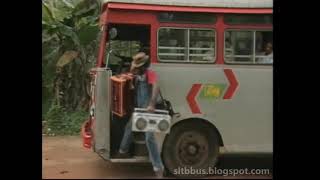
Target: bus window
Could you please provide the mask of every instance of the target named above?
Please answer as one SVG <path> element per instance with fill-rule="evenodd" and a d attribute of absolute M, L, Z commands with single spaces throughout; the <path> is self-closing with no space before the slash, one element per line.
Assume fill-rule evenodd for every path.
<path fill-rule="evenodd" d="M 257 31 L 256 33 L 255 46 L 256 44 L 255 51 L 255 62 L 261 64 L 269 64 L 273 63 L 273 36 L 272 38 L 273 33 L 269 31 Z"/>
<path fill-rule="evenodd" d="M 253 33 L 249 31 L 230 31 L 225 33 L 225 58 L 227 62 L 248 63 L 252 62 L 253 60 Z"/>
<path fill-rule="evenodd" d="M 210 29 L 190 29 L 168 28 L 160 28 L 158 35 L 158 56 L 160 61 L 167 62 L 215 62 L 215 31 Z"/>
<path fill-rule="evenodd" d="M 187 60 L 187 29 L 176 29 L 162 28 L 159 30 L 158 41 L 158 51 L 159 59 L 164 60 L 173 60 L 182 61 Z"/>
<path fill-rule="evenodd" d="M 191 61 L 204 61 L 210 62 L 214 61 L 215 57 L 215 47 L 214 49 L 215 36 L 214 31 L 210 30 L 190 30 L 189 55 L 190 62 Z"/>
<path fill-rule="evenodd" d="M 239 64 L 273 64 L 272 41 L 272 35 L 273 35 L 272 31 L 256 31 L 234 30 L 229 30 L 225 32 L 225 43 L 224 54 L 226 63 Z"/>

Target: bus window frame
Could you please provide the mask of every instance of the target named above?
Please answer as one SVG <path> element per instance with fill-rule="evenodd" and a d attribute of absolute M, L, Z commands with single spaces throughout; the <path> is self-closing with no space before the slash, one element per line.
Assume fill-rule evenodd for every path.
<path fill-rule="evenodd" d="M 217 60 L 217 44 L 218 46 L 217 39 L 217 28 L 212 26 L 212 25 L 205 27 L 197 27 L 187 26 L 185 25 L 182 27 L 178 25 L 172 25 L 168 26 L 159 26 L 157 30 L 157 42 L 156 46 L 157 52 L 157 62 L 160 63 L 169 63 L 188 64 L 216 64 Z M 215 55 L 213 60 L 211 61 L 199 61 L 181 60 L 161 60 L 159 56 L 159 33 L 160 29 L 178 29 L 197 30 L 210 30 L 214 31 L 215 39 L 214 44 L 215 48 L 214 49 Z M 188 41 L 190 37 L 188 35 Z M 189 45 L 188 46 L 189 48 Z M 189 52 L 189 49 L 188 50 Z"/>
<path fill-rule="evenodd" d="M 226 61 L 226 57 L 225 55 L 226 49 L 225 45 L 226 46 L 225 40 L 226 38 L 225 33 L 228 31 L 244 31 L 255 32 L 259 31 L 259 32 L 263 31 L 268 32 L 272 32 L 273 34 L 273 29 L 257 28 L 235 28 L 229 27 L 231 28 L 225 28 L 223 34 L 223 60 L 224 64 L 231 65 L 250 65 L 267 66 L 273 66 L 273 63 L 268 63 L 270 64 L 264 63 L 251 63 L 243 62 L 245 63 L 237 62 L 230 62 Z M 253 50 L 255 50 L 255 43 L 256 39 L 255 38 L 255 34 L 253 35 L 254 37 Z M 253 58 L 255 58 L 255 53 L 254 51 Z M 232 56 L 235 57 L 237 56 Z"/>

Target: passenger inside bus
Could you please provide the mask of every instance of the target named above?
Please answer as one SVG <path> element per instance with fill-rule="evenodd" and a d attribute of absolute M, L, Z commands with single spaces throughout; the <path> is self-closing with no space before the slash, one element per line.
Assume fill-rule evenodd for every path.
<path fill-rule="evenodd" d="M 201 60 L 204 61 L 209 61 L 213 59 L 214 57 L 214 52 L 208 45 L 204 45 L 200 48 L 204 48 L 206 50 L 202 50 L 202 54 L 205 55 L 201 57 Z"/>
<path fill-rule="evenodd" d="M 265 47 L 264 51 L 262 55 L 264 56 L 260 58 L 258 60 L 259 63 L 265 63 L 269 64 L 273 63 L 273 46 L 271 42 L 267 42 L 265 46 Z"/>
<path fill-rule="evenodd" d="M 230 30 L 225 33 L 225 58 L 227 62 L 233 63 L 238 64 L 236 63 L 255 64 L 273 64 L 272 41 L 272 32 L 268 31 L 246 31 L 234 30 Z"/>

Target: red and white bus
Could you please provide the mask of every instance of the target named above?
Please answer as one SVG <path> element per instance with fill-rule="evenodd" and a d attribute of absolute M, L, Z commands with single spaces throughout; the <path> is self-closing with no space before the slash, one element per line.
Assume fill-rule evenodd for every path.
<path fill-rule="evenodd" d="M 112 97 L 110 76 L 121 72 L 127 63 L 113 63 L 126 61 L 111 55 L 115 52 L 129 57 L 137 53 L 140 45 L 149 48 L 151 63 L 151 67 L 159 74 L 159 82 L 163 96 L 171 102 L 176 113 L 172 118 L 169 134 L 158 133 L 156 137 L 159 143 L 159 147 L 165 167 L 171 172 L 180 167 L 191 166 L 195 168 L 201 168 L 214 167 L 221 153 L 273 153 L 273 57 L 272 53 L 273 33 L 273 7 L 272 0 L 184 0 L 164 0 L 160 1 L 148 0 L 104 0 L 100 18 L 101 36 L 100 46 L 96 66 L 93 70 L 92 91 L 92 100 L 90 118 L 83 124 L 82 133 L 85 147 L 91 148 L 103 158 L 112 162 L 149 162 L 144 142 L 136 141 L 133 150 L 134 157 L 127 159 L 117 159 L 113 157 L 118 147 L 122 137 L 125 121 L 112 113 Z"/>

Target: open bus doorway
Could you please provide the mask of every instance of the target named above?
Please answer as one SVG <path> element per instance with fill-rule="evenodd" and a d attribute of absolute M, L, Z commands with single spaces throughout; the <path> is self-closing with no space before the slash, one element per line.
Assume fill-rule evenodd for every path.
<path fill-rule="evenodd" d="M 141 25 L 119 24 L 111 24 L 108 26 L 109 34 L 109 40 L 108 42 L 105 61 L 109 61 L 103 63 L 106 64 L 107 62 L 108 67 L 111 68 L 113 75 L 128 71 L 132 60 L 132 56 L 142 51 L 149 55 L 150 55 L 150 25 Z"/>
<path fill-rule="evenodd" d="M 135 54 L 142 51 L 149 55 L 150 55 L 150 25 L 141 25 L 119 24 L 109 24 L 108 28 L 109 32 L 109 39 L 106 52 L 105 64 L 111 69 L 113 75 L 117 75 L 129 71 L 132 59 Z M 112 113 L 111 117 L 112 116 L 110 124 L 111 125 L 110 132 L 110 159 L 113 159 L 114 155 L 118 152 L 121 141 L 123 136 L 126 123 L 128 122 L 131 115 L 131 113 L 129 113 L 123 117 L 120 117 Z M 134 140 L 130 149 L 131 158 L 135 159 L 138 157 L 145 157 L 142 159 L 147 159 L 148 155 L 143 133 L 133 132 Z"/>

